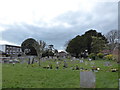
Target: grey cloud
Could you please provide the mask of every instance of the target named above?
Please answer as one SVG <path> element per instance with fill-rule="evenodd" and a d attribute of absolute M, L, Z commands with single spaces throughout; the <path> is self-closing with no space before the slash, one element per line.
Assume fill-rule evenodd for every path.
<path fill-rule="evenodd" d="M 24 24 L 22 25 L 16 25 L 9 27 L 9 29 L 3 32 L 2 31 L 3 40 L 6 40 L 11 42 L 16 43 L 20 45 L 24 40 L 30 37 L 35 38 L 37 40 L 42 40 L 49 44 L 52 44 L 56 47 L 54 48 L 60 49 L 61 46 L 64 46 L 65 42 L 70 39 L 71 39 L 74 34 L 75 36 L 74 32 L 70 32 L 70 31 L 66 29 L 65 31 L 65 29 L 60 27 L 61 28 L 57 27 L 59 28 L 41 28 L 36 26 Z"/>
<path fill-rule="evenodd" d="M 62 22 L 66 22 L 70 24 L 75 25 L 73 26 L 77 29 L 78 28 L 81 30 L 82 27 L 84 30 L 88 27 L 89 28 L 94 28 L 98 30 L 99 31 L 100 31 L 105 34 L 110 30 L 113 29 L 117 29 L 118 25 L 118 6 L 116 2 L 110 2 L 102 3 L 104 2 L 100 2 L 98 3 L 97 3 L 95 7 L 91 13 L 85 12 L 78 12 L 80 11 L 74 12 L 68 12 L 64 14 L 59 16 L 56 20 L 58 20 Z"/>
<path fill-rule="evenodd" d="M 7 26 L 8 28 L 7 30 L 2 32 L 3 40 L 6 40 L 14 43 L 21 44 L 23 41 L 24 40 L 28 38 L 28 37 L 32 37 L 38 40 L 42 40 L 49 44 L 53 44 L 57 49 L 63 49 L 64 46 L 66 42 L 73 38 L 77 35 L 79 35 L 84 34 L 86 30 L 95 29 L 105 34 L 109 31 L 113 29 L 117 29 L 118 24 L 117 21 L 118 20 L 117 13 L 118 13 L 117 8 L 117 3 L 98 3 L 93 10 L 92 13 L 84 12 L 80 12 L 78 11 L 74 12 L 70 12 L 70 11 L 63 14 L 59 16 L 54 19 L 53 20 L 54 23 L 59 22 L 64 23 L 64 22 L 69 24 L 73 26 L 69 28 L 66 28 L 62 26 L 56 26 L 48 28 L 40 27 L 32 25 L 24 24 L 26 23 L 11 25 L 13 26 Z M 42 23 L 41 21 L 40 23 Z"/>

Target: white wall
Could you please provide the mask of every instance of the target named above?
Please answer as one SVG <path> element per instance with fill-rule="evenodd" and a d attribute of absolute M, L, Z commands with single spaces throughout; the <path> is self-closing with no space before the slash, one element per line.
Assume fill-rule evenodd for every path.
<path fill-rule="evenodd" d="M 5 45 L 0 45 L 0 50 L 4 52 L 5 52 Z"/>

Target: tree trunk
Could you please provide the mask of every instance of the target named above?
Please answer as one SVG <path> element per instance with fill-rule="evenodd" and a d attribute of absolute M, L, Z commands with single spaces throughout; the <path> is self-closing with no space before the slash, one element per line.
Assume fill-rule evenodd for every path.
<path fill-rule="evenodd" d="M 39 57 L 39 66 L 41 66 L 40 59 L 41 61 L 42 54 L 40 54 Z"/>
<path fill-rule="evenodd" d="M 76 58 L 79 58 L 79 54 L 77 52 L 76 54 Z"/>

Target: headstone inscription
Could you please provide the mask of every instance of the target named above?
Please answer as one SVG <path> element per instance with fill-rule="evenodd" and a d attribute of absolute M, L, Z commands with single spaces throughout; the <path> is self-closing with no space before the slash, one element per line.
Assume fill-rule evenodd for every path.
<path fill-rule="evenodd" d="M 95 81 L 96 83 L 95 73 L 91 71 L 82 71 L 84 72 L 80 72 L 80 87 L 83 88 L 95 88 Z"/>

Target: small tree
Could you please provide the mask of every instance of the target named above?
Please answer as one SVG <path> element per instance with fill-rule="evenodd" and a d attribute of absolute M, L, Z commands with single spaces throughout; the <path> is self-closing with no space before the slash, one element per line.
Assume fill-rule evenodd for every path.
<path fill-rule="evenodd" d="M 102 59 L 104 56 L 104 54 L 102 53 L 98 53 L 97 56 L 98 58 Z"/>
<path fill-rule="evenodd" d="M 44 49 L 46 45 L 47 44 L 43 41 L 41 40 L 33 44 L 33 45 L 36 49 L 38 55 L 39 61 L 39 67 L 40 65 L 40 60 L 42 57 L 43 51 L 44 53 Z"/>
<path fill-rule="evenodd" d="M 95 60 L 96 56 L 96 54 L 92 53 L 88 56 L 88 57 L 94 60 Z"/>

